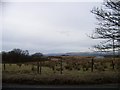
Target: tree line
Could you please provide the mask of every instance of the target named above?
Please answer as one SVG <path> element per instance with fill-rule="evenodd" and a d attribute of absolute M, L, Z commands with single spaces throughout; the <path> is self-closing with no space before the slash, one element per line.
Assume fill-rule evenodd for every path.
<path fill-rule="evenodd" d="M 28 50 L 17 49 L 13 49 L 13 50 L 7 52 L 3 51 L 2 52 L 2 62 L 5 63 L 14 63 L 25 62 L 29 62 L 34 61 L 45 60 L 43 59 L 47 60 L 47 56 L 46 58 L 42 53 L 38 52 L 31 55 L 30 55 Z"/>

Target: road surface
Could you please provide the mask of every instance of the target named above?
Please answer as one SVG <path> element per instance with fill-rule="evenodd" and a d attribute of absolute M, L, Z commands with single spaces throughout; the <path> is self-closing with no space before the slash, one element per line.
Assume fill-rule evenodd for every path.
<path fill-rule="evenodd" d="M 67 89 L 67 88 L 71 89 L 75 88 L 73 89 L 77 89 L 80 88 L 80 90 L 83 89 L 87 89 L 85 88 L 89 89 L 92 88 L 93 89 L 94 88 L 105 89 L 109 88 L 111 90 L 120 90 L 120 88 L 118 84 L 110 84 L 96 85 L 55 85 L 57 86 L 53 85 L 27 85 L 13 84 L 7 84 L 3 83 L 2 86 L 3 90 L 5 89 L 8 90 L 15 88 L 14 90 L 18 89 L 16 88 L 23 89 L 23 88 L 26 89 L 28 88 L 31 89 L 29 88 L 34 89 L 32 88 L 37 89 L 44 88 L 51 89 L 49 88 L 53 89 L 54 88 L 55 89 L 60 88 L 58 89 L 62 88 L 60 89 L 65 88 Z"/>

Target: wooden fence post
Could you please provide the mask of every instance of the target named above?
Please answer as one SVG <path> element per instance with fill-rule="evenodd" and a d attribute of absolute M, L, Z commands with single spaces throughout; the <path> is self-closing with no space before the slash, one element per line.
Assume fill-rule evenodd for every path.
<path fill-rule="evenodd" d="M 34 71 L 35 70 L 34 65 L 33 63 L 32 66 L 31 70 Z"/>
<path fill-rule="evenodd" d="M 37 72 L 39 75 L 39 60 L 37 63 Z"/>
<path fill-rule="evenodd" d="M 112 62 L 112 67 L 114 71 L 114 67 L 115 65 L 113 59 Z"/>
<path fill-rule="evenodd" d="M 6 66 L 4 62 L 3 67 L 4 65 L 4 72 L 6 70 Z"/>
<path fill-rule="evenodd" d="M 61 66 L 60 64 L 61 68 L 60 72 L 62 75 L 62 58 L 61 61 Z"/>
<path fill-rule="evenodd" d="M 40 73 L 41 75 L 42 67 L 41 65 L 42 65 L 40 60 Z"/>
<path fill-rule="evenodd" d="M 91 62 L 91 72 L 93 72 L 94 64 L 94 59 L 92 57 Z"/>

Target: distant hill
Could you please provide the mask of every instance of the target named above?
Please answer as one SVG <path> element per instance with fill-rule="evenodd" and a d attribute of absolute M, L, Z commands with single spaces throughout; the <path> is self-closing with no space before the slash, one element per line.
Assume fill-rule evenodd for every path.
<path fill-rule="evenodd" d="M 73 56 L 96 56 L 101 55 L 99 53 L 89 52 L 74 52 L 70 53 L 66 53 L 66 55 Z"/>
<path fill-rule="evenodd" d="M 43 55 L 50 56 L 58 56 L 65 55 L 65 53 L 48 53 L 50 54 L 45 54 Z"/>
<path fill-rule="evenodd" d="M 105 54 L 101 54 L 96 52 L 71 52 L 67 53 L 57 53 L 45 54 L 47 56 L 103 56 Z"/>

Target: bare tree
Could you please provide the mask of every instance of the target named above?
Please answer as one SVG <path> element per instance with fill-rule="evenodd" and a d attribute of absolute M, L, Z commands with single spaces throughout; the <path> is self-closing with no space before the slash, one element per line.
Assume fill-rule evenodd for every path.
<path fill-rule="evenodd" d="M 92 39 L 103 39 L 105 40 L 99 43 L 101 44 L 93 46 L 99 50 L 106 50 L 111 51 L 112 49 L 113 53 L 113 57 L 115 60 L 115 51 L 118 51 L 119 53 L 120 47 L 120 1 L 118 0 L 115 1 L 111 0 L 106 0 L 105 2 L 104 0 L 103 7 L 99 8 L 98 7 L 94 7 L 91 12 L 96 15 L 96 19 L 99 21 L 96 28 L 95 29 L 94 33 L 91 36 Z M 114 64 L 112 61 L 113 67 L 114 70 Z"/>

